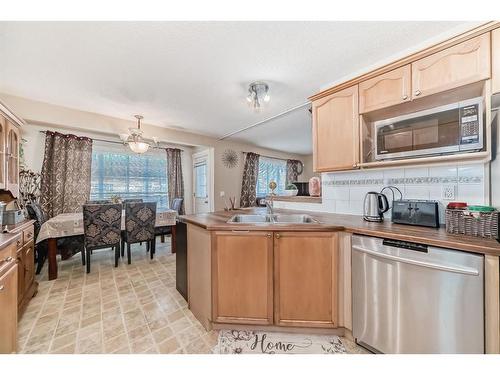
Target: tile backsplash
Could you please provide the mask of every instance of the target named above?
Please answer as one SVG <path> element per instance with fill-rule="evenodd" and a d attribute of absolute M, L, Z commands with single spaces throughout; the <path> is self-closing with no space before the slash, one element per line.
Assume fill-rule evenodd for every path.
<path fill-rule="evenodd" d="M 370 170 L 347 172 L 322 173 L 322 195 L 323 199 L 321 211 L 362 215 L 363 201 L 366 193 L 372 191 L 380 191 L 384 186 L 391 185 L 400 189 L 405 199 L 420 199 L 435 200 L 440 203 L 440 221 L 444 223 L 444 209 L 449 201 L 464 201 L 470 204 L 489 204 L 487 188 L 488 184 L 485 164 L 471 164 L 465 165 L 453 164 L 448 166 L 401 168 L 374 171 Z M 445 199 L 444 190 L 452 191 L 455 199 Z M 392 196 L 390 191 L 384 191 L 391 202 Z M 390 216 L 390 211 L 385 215 Z"/>

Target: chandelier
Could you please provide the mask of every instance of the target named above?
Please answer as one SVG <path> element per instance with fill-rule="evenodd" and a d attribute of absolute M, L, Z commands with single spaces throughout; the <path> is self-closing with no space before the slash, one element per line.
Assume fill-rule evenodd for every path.
<path fill-rule="evenodd" d="M 128 144 L 131 151 L 135 153 L 142 154 L 148 151 L 150 146 L 156 147 L 158 143 L 156 137 L 153 137 L 153 141 L 152 144 L 143 138 L 143 132 L 141 129 L 141 121 L 144 117 L 140 115 L 133 115 L 137 120 L 137 128 L 129 128 L 129 134 L 124 133 L 119 135 L 124 144 Z"/>
<path fill-rule="evenodd" d="M 270 101 L 269 90 L 269 86 L 266 82 L 257 81 L 250 84 L 248 90 L 248 95 L 246 99 L 249 103 L 253 107 L 255 111 L 259 111 L 263 102 L 267 103 Z"/>

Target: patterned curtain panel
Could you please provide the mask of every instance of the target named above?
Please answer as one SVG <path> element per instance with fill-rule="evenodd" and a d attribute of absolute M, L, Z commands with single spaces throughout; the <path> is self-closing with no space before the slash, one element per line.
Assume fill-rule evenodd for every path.
<path fill-rule="evenodd" d="M 297 181 L 298 179 L 299 172 L 302 168 L 301 161 L 297 160 L 288 159 L 286 163 L 287 179 L 286 177 L 287 183 L 287 184 L 292 183 Z"/>
<path fill-rule="evenodd" d="M 169 207 L 172 207 L 172 203 L 175 198 L 182 198 L 183 200 L 179 213 L 184 215 L 184 188 L 182 171 L 181 156 L 181 149 L 168 148 L 166 149 L 167 155 L 167 177 L 168 189 Z"/>
<path fill-rule="evenodd" d="M 258 175 L 259 165 L 259 155 L 254 153 L 247 153 L 246 155 L 244 168 L 243 175 L 241 192 L 240 201 L 240 207 L 251 207 L 256 205 L 256 188 Z"/>
<path fill-rule="evenodd" d="M 55 132 L 47 131 L 46 134 L 44 160 L 42 165 L 41 178 L 41 191 L 40 202 L 46 216 L 50 218 L 62 213 L 78 212 L 82 210 L 82 205 L 90 198 L 92 151 L 92 139 L 84 137 L 80 137 L 70 134 L 63 134 Z"/>

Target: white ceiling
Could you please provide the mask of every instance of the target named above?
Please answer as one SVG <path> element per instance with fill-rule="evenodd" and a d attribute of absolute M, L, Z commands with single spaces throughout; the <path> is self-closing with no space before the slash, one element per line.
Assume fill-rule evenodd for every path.
<path fill-rule="evenodd" d="M 468 28 L 475 24 L 459 22 L 84 22 L 0 22 L 0 91 L 50 103 L 127 119 L 134 113 L 144 114 L 145 122 L 167 127 L 175 127 L 219 137 L 279 113 L 303 102 L 323 86 L 429 40 Z M 306 107 L 259 127 L 237 135 L 236 139 L 275 149 L 306 154 L 311 153 L 310 118 Z M 254 113 L 245 102 L 248 84 L 255 80 L 266 80 L 270 85 L 271 103 L 260 113 Z"/>

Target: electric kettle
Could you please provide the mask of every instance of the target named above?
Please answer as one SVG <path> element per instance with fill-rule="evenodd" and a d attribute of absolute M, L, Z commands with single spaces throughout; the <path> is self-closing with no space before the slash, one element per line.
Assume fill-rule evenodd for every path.
<path fill-rule="evenodd" d="M 383 221 L 383 214 L 389 210 L 389 205 L 387 197 L 384 194 L 375 192 L 368 192 L 365 197 L 364 202 L 364 212 L 363 216 L 364 220 L 374 222 L 379 222 Z"/>

